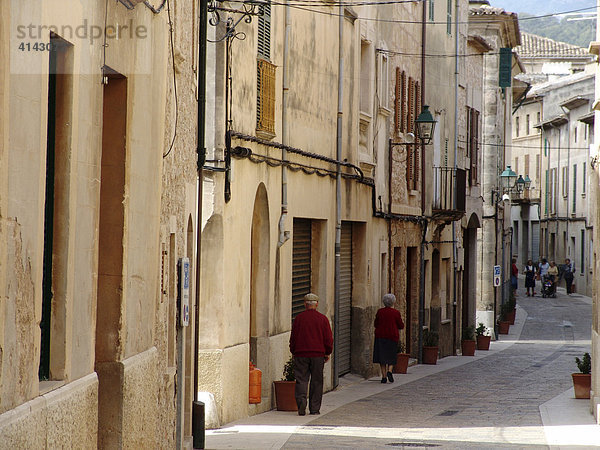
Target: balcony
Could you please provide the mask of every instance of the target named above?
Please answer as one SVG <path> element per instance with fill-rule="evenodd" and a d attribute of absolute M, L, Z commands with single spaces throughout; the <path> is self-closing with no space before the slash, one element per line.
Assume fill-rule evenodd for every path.
<path fill-rule="evenodd" d="M 466 198 L 466 171 L 463 169 L 456 169 L 452 167 L 433 167 L 433 194 L 432 215 L 434 219 L 446 222 L 450 222 L 458 220 L 465 214 Z"/>

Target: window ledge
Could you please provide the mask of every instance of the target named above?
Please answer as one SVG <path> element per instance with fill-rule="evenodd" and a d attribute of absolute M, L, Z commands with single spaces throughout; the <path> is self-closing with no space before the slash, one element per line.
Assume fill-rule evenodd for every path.
<path fill-rule="evenodd" d="M 450 319 L 443 319 L 445 320 L 441 320 L 441 324 L 444 325 L 450 324 L 453 321 Z"/>
<path fill-rule="evenodd" d="M 409 193 L 410 196 L 417 196 L 419 193 L 419 191 L 417 190 L 410 190 Z"/>
<path fill-rule="evenodd" d="M 379 106 L 379 114 L 384 115 L 382 116 L 388 117 L 391 115 L 392 111 L 392 110 L 385 106 Z"/>
<path fill-rule="evenodd" d="M 275 136 L 276 138 L 276 134 L 272 132 L 266 130 L 256 129 L 256 136 L 263 139 L 268 140 L 272 140 Z"/>
<path fill-rule="evenodd" d="M 39 384 L 39 394 L 40 396 L 44 395 L 65 385 L 65 381 L 63 380 L 46 380 L 44 381 L 40 381 Z"/>

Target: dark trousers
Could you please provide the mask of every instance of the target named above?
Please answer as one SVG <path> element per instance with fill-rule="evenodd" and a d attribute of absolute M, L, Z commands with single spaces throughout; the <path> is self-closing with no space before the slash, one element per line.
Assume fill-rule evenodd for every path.
<path fill-rule="evenodd" d="M 295 398 L 299 409 L 306 405 L 308 385 L 310 380 L 309 409 L 311 413 L 320 411 L 323 391 L 323 379 L 324 357 L 294 357 L 294 371 L 296 380 L 295 391 Z"/>
<path fill-rule="evenodd" d="M 573 277 L 565 277 L 566 287 L 567 294 L 568 294 L 572 292 L 572 289 Z"/>

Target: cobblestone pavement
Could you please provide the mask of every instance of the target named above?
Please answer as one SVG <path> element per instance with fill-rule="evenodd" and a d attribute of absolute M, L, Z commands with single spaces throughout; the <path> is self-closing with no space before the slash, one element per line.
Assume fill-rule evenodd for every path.
<path fill-rule="evenodd" d="M 325 395 L 322 415 L 308 421 L 292 413 L 270 412 L 213 432 L 207 438 L 207 448 L 313 448 L 318 449 L 351 448 L 432 448 L 480 449 L 548 448 L 548 441 L 563 448 L 600 448 L 600 427 L 590 424 L 586 400 L 574 400 L 569 390 L 572 386 L 570 374 L 577 371 L 574 359 L 590 349 L 591 303 L 589 298 L 576 295 L 566 296 L 562 288 L 556 298 L 527 297 L 519 291 L 517 325 L 510 328 L 523 329 L 519 335 L 500 336 L 500 341 L 492 342 L 491 352 L 477 352 L 476 357 L 452 357 L 441 359 L 437 366 L 417 366 L 409 368 L 409 375 L 398 375 L 395 385 L 381 385 L 376 378 Z M 336 404 L 336 396 L 345 396 L 345 400 Z"/>
<path fill-rule="evenodd" d="M 546 448 L 539 406 L 572 387 L 570 374 L 577 370 L 573 359 L 589 349 L 591 318 L 591 305 L 574 297 L 559 293 L 558 298 L 518 297 L 518 304 L 528 315 L 518 342 L 507 350 L 456 368 L 444 371 L 340 407 L 297 431 L 287 442 L 284 448 L 330 448 L 343 447 L 366 448 L 517 448 Z"/>

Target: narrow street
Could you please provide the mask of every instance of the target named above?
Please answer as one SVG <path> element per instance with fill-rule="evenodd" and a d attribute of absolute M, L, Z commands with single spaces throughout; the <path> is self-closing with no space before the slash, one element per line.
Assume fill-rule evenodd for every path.
<path fill-rule="evenodd" d="M 475 357 L 450 357 L 439 360 L 436 366 L 412 366 L 407 375 L 395 375 L 396 383 L 382 385 L 377 377 L 364 381 L 342 379 L 338 390 L 325 395 L 321 416 L 300 417 L 292 413 L 273 411 L 228 425 L 219 430 L 207 431 L 207 448 L 486 448 L 600 448 L 600 427 L 593 425 L 593 419 L 588 410 L 588 400 L 574 400 L 570 373 L 578 371 L 574 359 L 590 349 L 591 299 L 575 294 L 566 297 L 564 288 L 559 288 L 557 298 L 526 297 L 521 288 L 517 298 L 518 308 L 517 319 L 509 334 L 493 342 L 489 352 L 478 351 Z"/>

